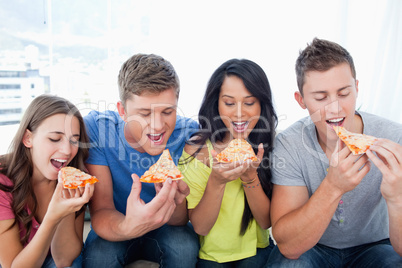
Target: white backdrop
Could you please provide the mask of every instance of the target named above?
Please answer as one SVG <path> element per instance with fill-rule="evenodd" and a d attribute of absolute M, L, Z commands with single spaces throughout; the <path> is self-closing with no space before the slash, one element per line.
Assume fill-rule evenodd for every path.
<path fill-rule="evenodd" d="M 85 88 L 91 99 L 91 108 L 105 108 L 114 109 L 118 97 L 116 79 L 121 63 L 128 58 L 129 54 L 119 53 L 121 46 L 133 46 L 132 54 L 140 52 L 158 54 L 171 61 L 179 75 L 181 82 L 181 93 L 179 102 L 180 112 L 186 116 L 196 118 L 208 79 L 214 70 L 225 61 L 232 58 L 247 58 L 259 64 L 267 73 L 273 92 L 276 109 L 280 119 L 279 128 L 283 129 L 307 114 L 293 99 L 293 94 L 297 89 L 294 68 L 294 64 L 300 50 L 315 37 L 326 39 L 337 42 L 346 48 L 353 56 L 359 81 L 359 95 L 357 107 L 361 110 L 377 114 L 398 122 L 402 123 L 402 0 L 340 0 L 336 1 L 324 0 L 296 0 L 274 1 L 253 0 L 247 1 L 211 0 L 199 1 L 177 0 L 167 1 L 121 0 L 128 6 L 116 16 L 110 11 L 105 19 L 110 22 L 101 40 L 88 40 L 94 43 L 107 42 L 110 59 L 101 72 L 82 77 L 72 83 L 70 74 L 77 71 L 67 63 L 56 66 L 50 72 L 53 76 L 51 87 L 53 93 L 69 98 L 80 107 L 79 99 L 74 99 L 74 91 L 66 89 L 66 85 L 78 84 L 77 92 Z M 52 32 L 52 43 L 54 47 L 60 46 L 67 40 L 74 41 L 74 37 L 62 32 Z M 8 145 L 12 131 L 0 126 L 0 153 L 4 153 Z M 114 2 L 110 0 L 98 1 L 113 10 Z M 48 1 L 49 5 L 57 5 L 58 1 Z M 89 108 L 82 108 L 82 113 L 86 114 Z"/>

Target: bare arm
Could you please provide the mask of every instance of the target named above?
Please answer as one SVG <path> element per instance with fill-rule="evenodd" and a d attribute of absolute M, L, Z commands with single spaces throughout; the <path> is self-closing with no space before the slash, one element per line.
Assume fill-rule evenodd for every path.
<path fill-rule="evenodd" d="M 19 235 L 19 231 L 18 224 L 14 225 L 11 229 L 7 229 L 14 223 L 15 219 L 9 219 L 7 220 L 1 220 L 0 223 L 0 265 L 5 268 L 11 267 L 11 265 L 14 259 L 23 248 L 19 240 L 20 239 Z"/>
<path fill-rule="evenodd" d="M 127 200 L 126 216 L 115 209 L 113 198 L 113 183 L 109 167 L 97 165 L 87 165 L 88 171 L 99 179 L 96 190 L 90 203 L 90 209 L 92 226 L 97 234 L 103 238 L 110 241 L 123 241 L 138 237 L 167 223 L 171 217 L 176 207 L 174 198 L 177 190 L 177 184 L 169 180 L 163 184 L 163 186 L 158 195 L 150 202 L 146 204 L 140 199 L 141 183 L 137 175 L 132 174 L 133 183 L 130 195 Z"/>
<path fill-rule="evenodd" d="M 52 240 L 51 247 L 52 256 L 55 263 L 57 267 L 66 267 L 71 266 L 72 262 L 80 255 L 82 249 L 83 243 L 83 233 L 84 217 L 84 213 L 81 213 L 76 219 L 74 214 L 72 214 L 62 220 L 59 224 Z"/>
<path fill-rule="evenodd" d="M 80 255 L 83 244 L 83 236 L 84 214 L 83 212 L 76 218 L 75 212 L 62 219 L 58 225 L 51 243 L 51 248 L 52 256 L 56 266 L 61 267 L 71 266 L 72 262 Z M 73 190 L 63 189 L 63 198 L 69 198 L 78 197 L 82 195 L 85 199 L 86 203 L 89 201 L 93 194 L 95 185 L 87 184 L 84 188 L 80 188 Z"/>
<path fill-rule="evenodd" d="M 14 225 L 11 229 L 7 230 L 15 220 L 12 219 L 0 221 L 0 263 L 3 268 L 13 267 L 41 267 L 47 255 L 51 240 L 51 236 L 53 235 L 56 225 L 50 226 L 45 223 L 38 231 L 35 236 L 37 240 L 31 241 L 33 245 L 28 244 L 28 246 L 24 248 L 20 242 L 20 238 L 18 224 Z"/>
<path fill-rule="evenodd" d="M 189 214 L 190 220 L 193 225 L 195 232 L 200 235 L 206 236 L 212 228 L 217 220 L 220 210 L 226 185 L 229 182 L 238 179 L 247 169 L 249 165 L 246 163 L 218 163 L 214 161 L 211 174 L 210 175 L 203 195 L 200 201 L 194 209 L 189 210 Z M 205 163 L 209 163 L 209 154 L 206 148 L 198 154 L 196 157 Z M 190 153 L 194 148 L 185 147 Z M 213 156 L 215 156 L 216 152 L 213 152 Z"/>
<path fill-rule="evenodd" d="M 258 162 L 252 162 L 249 168 L 241 177 L 241 181 L 251 181 L 255 179 L 252 183 L 247 184 L 243 186 L 248 204 L 255 219 L 261 228 L 267 229 L 271 226 L 270 215 L 270 200 L 264 192 L 260 184 L 261 184 L 256 170 L 261 163 L 264 151 L 261 143 L 258 149 L 257 159 L 258 157 Z"/>
<path fill-rule="evenodd" d="M 370 159 L 380 170 L 383 176 L 383 180 L 381 186 L 381 192 L 387 204 L 389 219 L 389 226 L 390 240 L 393 247 L 398 254 L 402 257 L 402 147 L 401 145 L 385 139 L 380 139 L 375 145 L 371 146 L 369 151 L 367 151 L 367 155 Z M 370 151 L 375 151 L 378 155 L 376 156 Z"/>
<path fill-rule="evenodd" d="M 333 193 L 327 183 L 324 181 L 310 199 L 306 187 L 302 186 L 286 186 L 274 185 L 271 207 L 271 215 L 273 236 L 277 243 L 279 249 L 284 256 L 290 259 L 296 259 L 302 254 L 313 247 L 320 239 L 327 227 L 337 206 L 341 196 Z"/>
<path fill-rule="evenodd" d="M 22 246 L 19 240 L 19 231 L 18 224 L 11 229 L 7 229 L 14 220 L 1 221 L 0 227 L 1 235 L 0 250 L 1 248 L 0 258 L 2 267 L 41 267 L 46 257 L 55 235 L 57 229 L 63 220 L 67 220 L 86 203 L 90 200 L 90 188 L 88 185 L 84 194 L 79 193 L 73 198 L 62 198 L 61 194 L 62 190 L 62 184 L 58 183 L 41 225 L 33 238 L 26 247 Z M 58 255 L 57 249 L 55 253 L 56 258 L 55 261 L 57 265 L 69 266 L 80 253 L 82 246 L 82 240 L 78 242 L 73 236 L 69 238 L 75 242 L 72 248 L 66 249 Z M 60 263 L 58 263 L 57 255 L 60 256 Z M 76 233 L 75 228 L 72 232 Z"/>
<path fill-rule="evenodd" d="M 113 200 L 113 187 L 112 180 L 109 168 L 107 166 L 93 165 L 88 164 L 87 167 L 89 173 L 97 177 L 99 181 L 96 186 L 96 190 L 89 204 L 91 219 L 91 224 L 96 233 L 103 238 L 111 241 L 126 240 L 126 236 L 123 230 L 119 230 L 119 225 L 124 219 L 124 215 L 117 211 L 115 208 Z"/>
<path fill-rule="evenodd" d="M 189 209 L 189 214 L 190 220 L 193 226 L 196 233 L 200 235 L 206 236 L 214 225 L 218 217 L 221 205 L 226 184 L 218 183 L 210 177 L 210 179 L 208 180 L 206 188 L 202 197 L 200 201 L 197 206 L 193 209 Z"/>
<path fill-rule="evenodd" d="M 189 220 L 187 207 L 186 198 L 190 192 L 190 190 L 188 186 L 184 181 L 181 180 L 172 182 L 177 184 L 177 190 L 176 194 L 175 199 L 176 208 L 169 221 L 168 222 L 169 225 L 173 225 L 178 226 L 187 224 Z"/>
<path fill-rule="evenodd" d="M 303 186 L 284 186 L 274 185 L 271 209 L 272 230 L 279 249 L 284 256 L 291 259 L 297 259 L 302 254 L 313 247 L 320 239 L 327 227 L 334 213 L 343 194 L 354 189 L 368 172 L 370 168 L 366 156 L 359 158 L 352 155 L 347 147 L 341 150 L 341 151 L 334 153 L 331 159 L 331 165 L 327 175 L 313 195 L 309 198 L 307 188 Z"/>

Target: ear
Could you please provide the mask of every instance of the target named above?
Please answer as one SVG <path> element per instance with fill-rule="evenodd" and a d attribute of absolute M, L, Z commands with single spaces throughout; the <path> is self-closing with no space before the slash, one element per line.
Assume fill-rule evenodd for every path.
<path fill-rule="evenodd" d="M 356 88 L 356 98 L 358 95 L 358 90 L 359 92 L 358 88 L 359 80 L 356 80 L 356 86 L 355 84 Z"/>
<path fill-rule="evenodd" d="M 118 100 L 117 105 L 118 112 L 120 116 L 125 122 L 127 121 L 127 117 L 123 103 L 120 100 L 119 102 Z"/>
<path fill-rule="evenodd" d="M 22 141 L 25 146 L 25 147 L 30 148 L 32 147 L 32 135 L 31 131 L 30 131 L 27 129 L 26 128 Z"/>
<path fill-rule="evenodd" d="M 299 91 L 296 91 L 294 94 L 295 99 L 298 103 L 302 109 L 306 109 L 307 108 L 304 102 L 304 101 L 303 97 Z"/>

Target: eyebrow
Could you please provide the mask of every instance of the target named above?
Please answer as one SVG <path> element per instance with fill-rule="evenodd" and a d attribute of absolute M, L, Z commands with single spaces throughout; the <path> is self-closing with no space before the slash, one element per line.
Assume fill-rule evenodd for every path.
<path fill-rule="evenodd" d="M 65 135 L 65 133 L 60 131 L 52 131 L 48 133 L 52 134 L 56 134 Z M 80 137 L 80 134 L 73 134 L 72 136 L 76 137 Z"/>
<path fill-rule="evenodd" d="M 329 92 L 324 90 L 323 90 L 320 90 L 311 92 L 313 94 L 325 94 Z M 343 87 L 337 90 L 337 92 L 339 92 L 348 88 L 352 86 L 350 85 Z"/>
<path fill-rule="evenodd" d="M 144 111 L 148 112 L 152 110 L 153 109 L 147 108 L 135 108 L 136 111 Z M 174 105 L 167 107 L 162 110 L 173 109 L 177 108 L 177 105 Z"/>
<path fill-rule="evenodd" d="M 233 98 L 235 97 L 228 95 L 222 95 L 222 97 Z M 254 96 L 253 95 L 249 95 L 249 96 L 242 97 L 245 98 L 253 98 Z"/>

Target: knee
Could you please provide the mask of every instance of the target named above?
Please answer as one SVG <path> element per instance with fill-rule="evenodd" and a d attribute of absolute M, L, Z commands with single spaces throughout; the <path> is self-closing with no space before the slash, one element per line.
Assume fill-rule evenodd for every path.
<path fill-rule="evenodd" d="M 95 232 L 91 230 L 84 244 L 84 252 L 83 250 L 84 259 L 91 258 L 97 258 L 101 259 L 103 258 L 107 258 L 107 256 L 124 256 L 125 252 L 126 252 L 127 246 L 124 242 L 112 242 L 104 239 L 98 236 Z"/>
<path fill-rule="evenodd" d="M 176 245 L 181 248 L 182 253 L 183 252 L 187 252 L 190 256 L 194 255 L 198 256 L 199 248 L 200 248 L 199 243 L 198 235 L 195 233 L 193 229 L 187 227 L 183 227 L 183 230 L 180 231 L 180 235 L 176 237 L 179 239 L 177 240 L 176 241 Z"/>
<path fill-rule="evenodd" d="M 165 230 L 164 235 L 169 231 L 169 235 L 165 236 L 161 241 L 161 245 L 167 253 L 173 256 L 181 258 L 184 256 L 191 259 L 196 259 L 198 255 L 200 246 L 199 245 L 198 235 L 194 231 L 193 229 L 187 226 L 173 227 L 169 226 L 169 230 Z"/>

